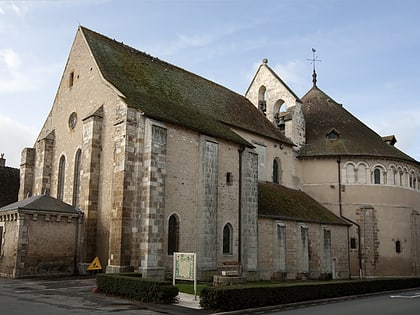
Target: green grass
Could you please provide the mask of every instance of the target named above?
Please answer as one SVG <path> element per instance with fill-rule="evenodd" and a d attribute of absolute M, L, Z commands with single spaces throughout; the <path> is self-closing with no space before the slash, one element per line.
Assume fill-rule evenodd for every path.
<path fill-rule="evenodd" d="M 194 285 L 191 281 L 191 283 L 176 283 L 176 287 L 178 288 L 179 292 L 181 292 L 189 294 L 194 294 Z M 201 290 L 205 287 L 209 285 L 210 284 L 204 283 L 197 283 L 197 295 L 200 295 Z"/>

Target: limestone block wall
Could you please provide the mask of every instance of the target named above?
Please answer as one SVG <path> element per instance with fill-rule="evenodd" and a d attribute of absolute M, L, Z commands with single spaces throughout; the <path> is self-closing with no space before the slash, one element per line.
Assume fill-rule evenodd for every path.
<path fill-rule="evenodd" d="M 18 200 L 23 200 L 23 199 L 31 196 L 32 194 L 34 179 L 34 174 L 35 156 L 36 152 L 34 148 L 24 148 L 21 155 L 20 176 L 20 182 Z"/>
<path fill-rule="evenodd" d="M 280 110 L 283 112 L 287 112 L 285 128 L 285 135 L 291 139 L 297 146 L 297 148 L 301 147 L 305 142 L 305 123 L 300 101 L 297 97 L 267 65 L 266 63 L 263 63 L 258 70 L 245 96 L 258 108 L 261 97 L 260 92 L 262 87 L 265 91 L 266 112 L 265 114 L 268 120 L 275 124 L 275 116 Z"/>
<path fill-rule="evenodd" d="M 164 252 L 163 243 L 165 212 L 165 206 L 166 202 L 165 198 L 166 174 L 167 167 L 166 163 L 167 149 L 167 129 L 161 126 L 149 122 L 146 127 L 146 139 L 144 153 L 144 170 L 142 182 L 142 194 L 141 198 L 142 206 L 142 228 L 140 249 L 141 265 L 143 276 L 148 278 L 153 277 L 163 278 L 164 274 L 163 263 L 163 258 Z"/>
<path fill-rule="evenodd" d="M 0 214 L 0 230 L 2 234 L 0 236 L 0 276 L 2 277 L 15 278 L 17 264 L 16 263 L 16 258 L 18 242 L 18 216 L 17 212 L 12 212 L 4 212 Z"/>
<path fill-rule="evenodd" d="M 241 264 L 245 275 L 250 280 L 258 278 L 258 220 L 257 222 L 258 214 L 258 155 L 247 148 L 242 154 L 242 159 L 241 168 L 242 166 L 241 185 L 242 189 L 241 196 Z"/>
<path fill-rule="evenodd" d="M 279 166 L 279 175 L 278 173 L 279 183 L 285 186 L 296 189 L 302 189 L 302 184 L 300 174 L 301 170 L 299 166 L 299 162 L 296 158 L 296 154 L 292 147 L 268 138 L 245 132 L 241 130 L 234 130 L 240 135 L 251 143 L 264 149 L 264 157 L 260 155 L 259 159 L 264 158 L 264 161 L 258 161 L 259 165 L 263 164 L 265 166 L 262 170 L 264 174 L 263 175 L 259 174 L 258 176 L 260 180 L 271 182 L 273 181 L 273 163 L 274 159 L 277 159 Z"/>
<path fill-rule="evenodd" d="M 288 279 L 292 280 L 309 278 L 314 279 L 335 278 L 340 279 L 344 279 L 349 277 L 347 230 L 347 226 L 331 225 L 324 225 L 317 223 L 291 221 L 289 220 L 277 220 L 260 216 L 258 219 L 259 237 L 258 259 L 259 271 L 259 279 L 264 280 L 283 280 Z M 326 245 L 325 230 L 330 234 L 330 242 Z M 308 237 L 305 240 L 303 236 Z"/>
<path fill-rule="evenodd" d="M 218 183 L 219 147 L 218 143 L 202 135 L 200 142 L 200 149 L 201 153 L 199 179 L 199 210 L 197 214 L 198 218 L 198 247 L 197 251 L 199 269 L 203 272 L 209 271 L 217 269 L 217 228 L 218 204 Z"/>
<path fill-rule="evenodd" d="M 165 205 L 164 228 L 163 241 L 164 265 L 168 272 L 172 272 L 173 264 L 173 255 L 168 254 L 168 229 L 169 218 L 173 215 L 178 219 L 179 227 L 179 233 L 178 252 L 197 252 L 198 244 L 199 240 L 198 235 L 200 230 L 198 225 L 199 193 L 199 170 L 201 166 L 200 158 L 201 156 L 201 138 L 199 134 L 190 130 L 167 124 L 167 155 L 166 159 L 167 169 L 165 189 Z"/>
<path fill-rule="evenodd" d="M 384 170 L 399 163 L 382 159 L 372 159 L 354 160 L 342 159 L 340 170 L 342 177 L 341 198 L 342 214 L 356 223 L 360 226 L 360 233 L 357 226 L 350 228 L 350 236 L 353 240 L 354 247 L 351 251 L 351 270 L 352 276 L 358 276 L 361 270 L 362 275 L 367 277 L 384 276 L 409 276 L 418 274 L 419 257 L 418 255 L 419 243 L 416 237 L 420 230 L 414 219 L 420 211 L 419 207 L 420 193 L 416 188 L 408 185 L 393 184 L 385 180 L 387 174 L 381 178 L 385 181 L 375 185 L 371 180 L 369 173 L 362 177 L 351 174 L 347 165 L 356 165 L 358 170 L 362 169 L 362 164 L 366 170 L 371 170 L 381 164 Z M 339 216 L 338 168 L 336 159 L 301 160 L 304 185 L 303 190 Z M 361 266 L 359 262 L 359 251 L 361 255 Z M 400 249 L 397 253 L 397 242 Z"/>

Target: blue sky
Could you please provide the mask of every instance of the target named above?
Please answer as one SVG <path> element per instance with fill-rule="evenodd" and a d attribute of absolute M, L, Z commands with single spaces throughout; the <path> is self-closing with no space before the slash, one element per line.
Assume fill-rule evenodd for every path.
<path fill-rule="evenodd" d="M 269 64 L 300 97 L 312 87 L 312 66 L 308 60 L 312 57 L 311 48 L 315 48 L 320 61 L 317 65 L 319 87 L 380 135 L 395 135 L 398 141 L 396 146 L 414 158 L 420 161 L 420 99 L 416 93 L 420 88 L 420 1 L 398 0 L 311 0 L 254 0 L 191 0 L 187 1 L 165 0 L 55 0 L 0 1 L 0 152 L 5 154 L 8 166 L 19 167 L 20 153 L 24 147 L 32 147 L 53 102 L 71 46 L 79 24 L 223 85 L 243 95 L 262 60 L 267 57 Z"/>

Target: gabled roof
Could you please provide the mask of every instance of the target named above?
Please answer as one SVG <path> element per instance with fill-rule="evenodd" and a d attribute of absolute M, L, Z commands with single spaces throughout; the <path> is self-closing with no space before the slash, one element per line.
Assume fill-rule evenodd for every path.
<path fill-rule="evenodd" d="M 303 104 L 302 108 L 306 123 L 306 143 L 302 148 L 298 157 L 352 156 L 379 157 L 385 158 L 400 159 L 412 162 L 417 163 L 414 159 L 404 153 L 396 148 L 384 142 L 380 136 L 354 116 L 315 85 L 302 98 Z M 335 141 L 325 136 L 332 130 L 338 131 L 338 137 Z"/>
<path fill-rule="evenodd" d="M 79 214 L 79 212 L 72 206 L 57 199 L 47 195 L 35 195 L 37 196 L 32 196 L 23 200 L 10 204 L 0 208 L 0 212 L 4 211 L 17 210 L 29 210 L 45 212 L 65 213 L 72 214 Z"/>
<path fill-rule="evenodd" d="M 270 183 L 258 183 L 258 212 L 259 216 L 270 217 L 270 218 L 279 219 L 326 224 L 348 225 L 348 223 L 334 214 L 318 202 L 302 191 L 288 188 L 281 185 Z"/>
<path fill-rule="evenodd" d="M 130 47 L 81 26 L 80 28 L 104 78 L 114 86 L 125 96 L 127 105 L 141 110 L 148 117 L 194 130 L 207 135 L 227 140 L 252 147 L 253 146 L 228 127 L 235 127 L 292 144 L 290 140 L 283 135 L 244 97 L 222 86 Z"/>

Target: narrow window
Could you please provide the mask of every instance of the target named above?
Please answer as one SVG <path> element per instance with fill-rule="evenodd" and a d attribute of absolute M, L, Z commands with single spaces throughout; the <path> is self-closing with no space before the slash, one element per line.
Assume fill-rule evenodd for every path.
<path fill-rule="evenodd" d="M 76 153 L 75 160 L 74 171 L 74 175 L 73 194 L 72 205 L 76 207 L 77 206 L 79 206 L 80 186 L 80 179 L 81 159 L 81 151 L 79 148 Z"/>
<path fill-rule="evenodd" d="M 178 252 L 179 250 L 179 224 L 176 215 L 171 215 L 169 219 L 168 240 L 168 255 L 173 255 L 174 252 Z"/>
<path fill-rule="evenodd" d="M 352 237 L 350 240 L 350 248 L 352 249 L 356 249 L 357 247 L 356 242 L 356 238 Z"/>
<path fill-rule="evenodd" d="M 223 231 L 223 254 L 226 255 L 231 255 L 232 253 L 232 228 L 231 224 L 228 223 L 224 226 Z"/>
<path fill-rule="evenodd" d="M 278 184 L 279 182 L 279 178 L 278 174 L 279 170 L 279 165 L 277 159 L 274 159 L 273 162 L 273 173 L 272 177 L 273 179 L 273 183 L 274 183 Z"/>
<path fill-rule="evenodd" d="M 231 172 L 227 172 L 226 177 L 226 182 L 228 186 L 232 186 L 233 184 L 233 174 Z"/>
<path fill-rule="evenodd" d="M 398 239 L 395 243 L 395 247 L 396 253 L 401 253 L 401 243 Z"/>
<path fill-rule="evenodd" d="M 258 108 L 265 116 L 266 114 L 267 109 L 266 102 L 266 88 L 263 86 L 261 86 L 259 90 L 258 103 Z"/>
<path fill-rule="evenodd" d="M 63 200 L 64 195 L 64 191 L 65 173 L 65 158 L 63 154 L 60 158 L 59 163 L 58 177 L 57 192 L 57 199 L 62 200 Z"/>
<path fill-rule="evenodd" d="M 74 71 L 72 71 L 71 73 L 70 71 L 69 80 L 69 88 L 71 88 L 73 86 L 74 82 Z"/>
<path fill-rule="evenodd" d="M 380 179 L 381 175 L 380 169 L 376 168 L 375 167 L 374 174 L 374 184 L 379 184 L 381 183 Z"/>

